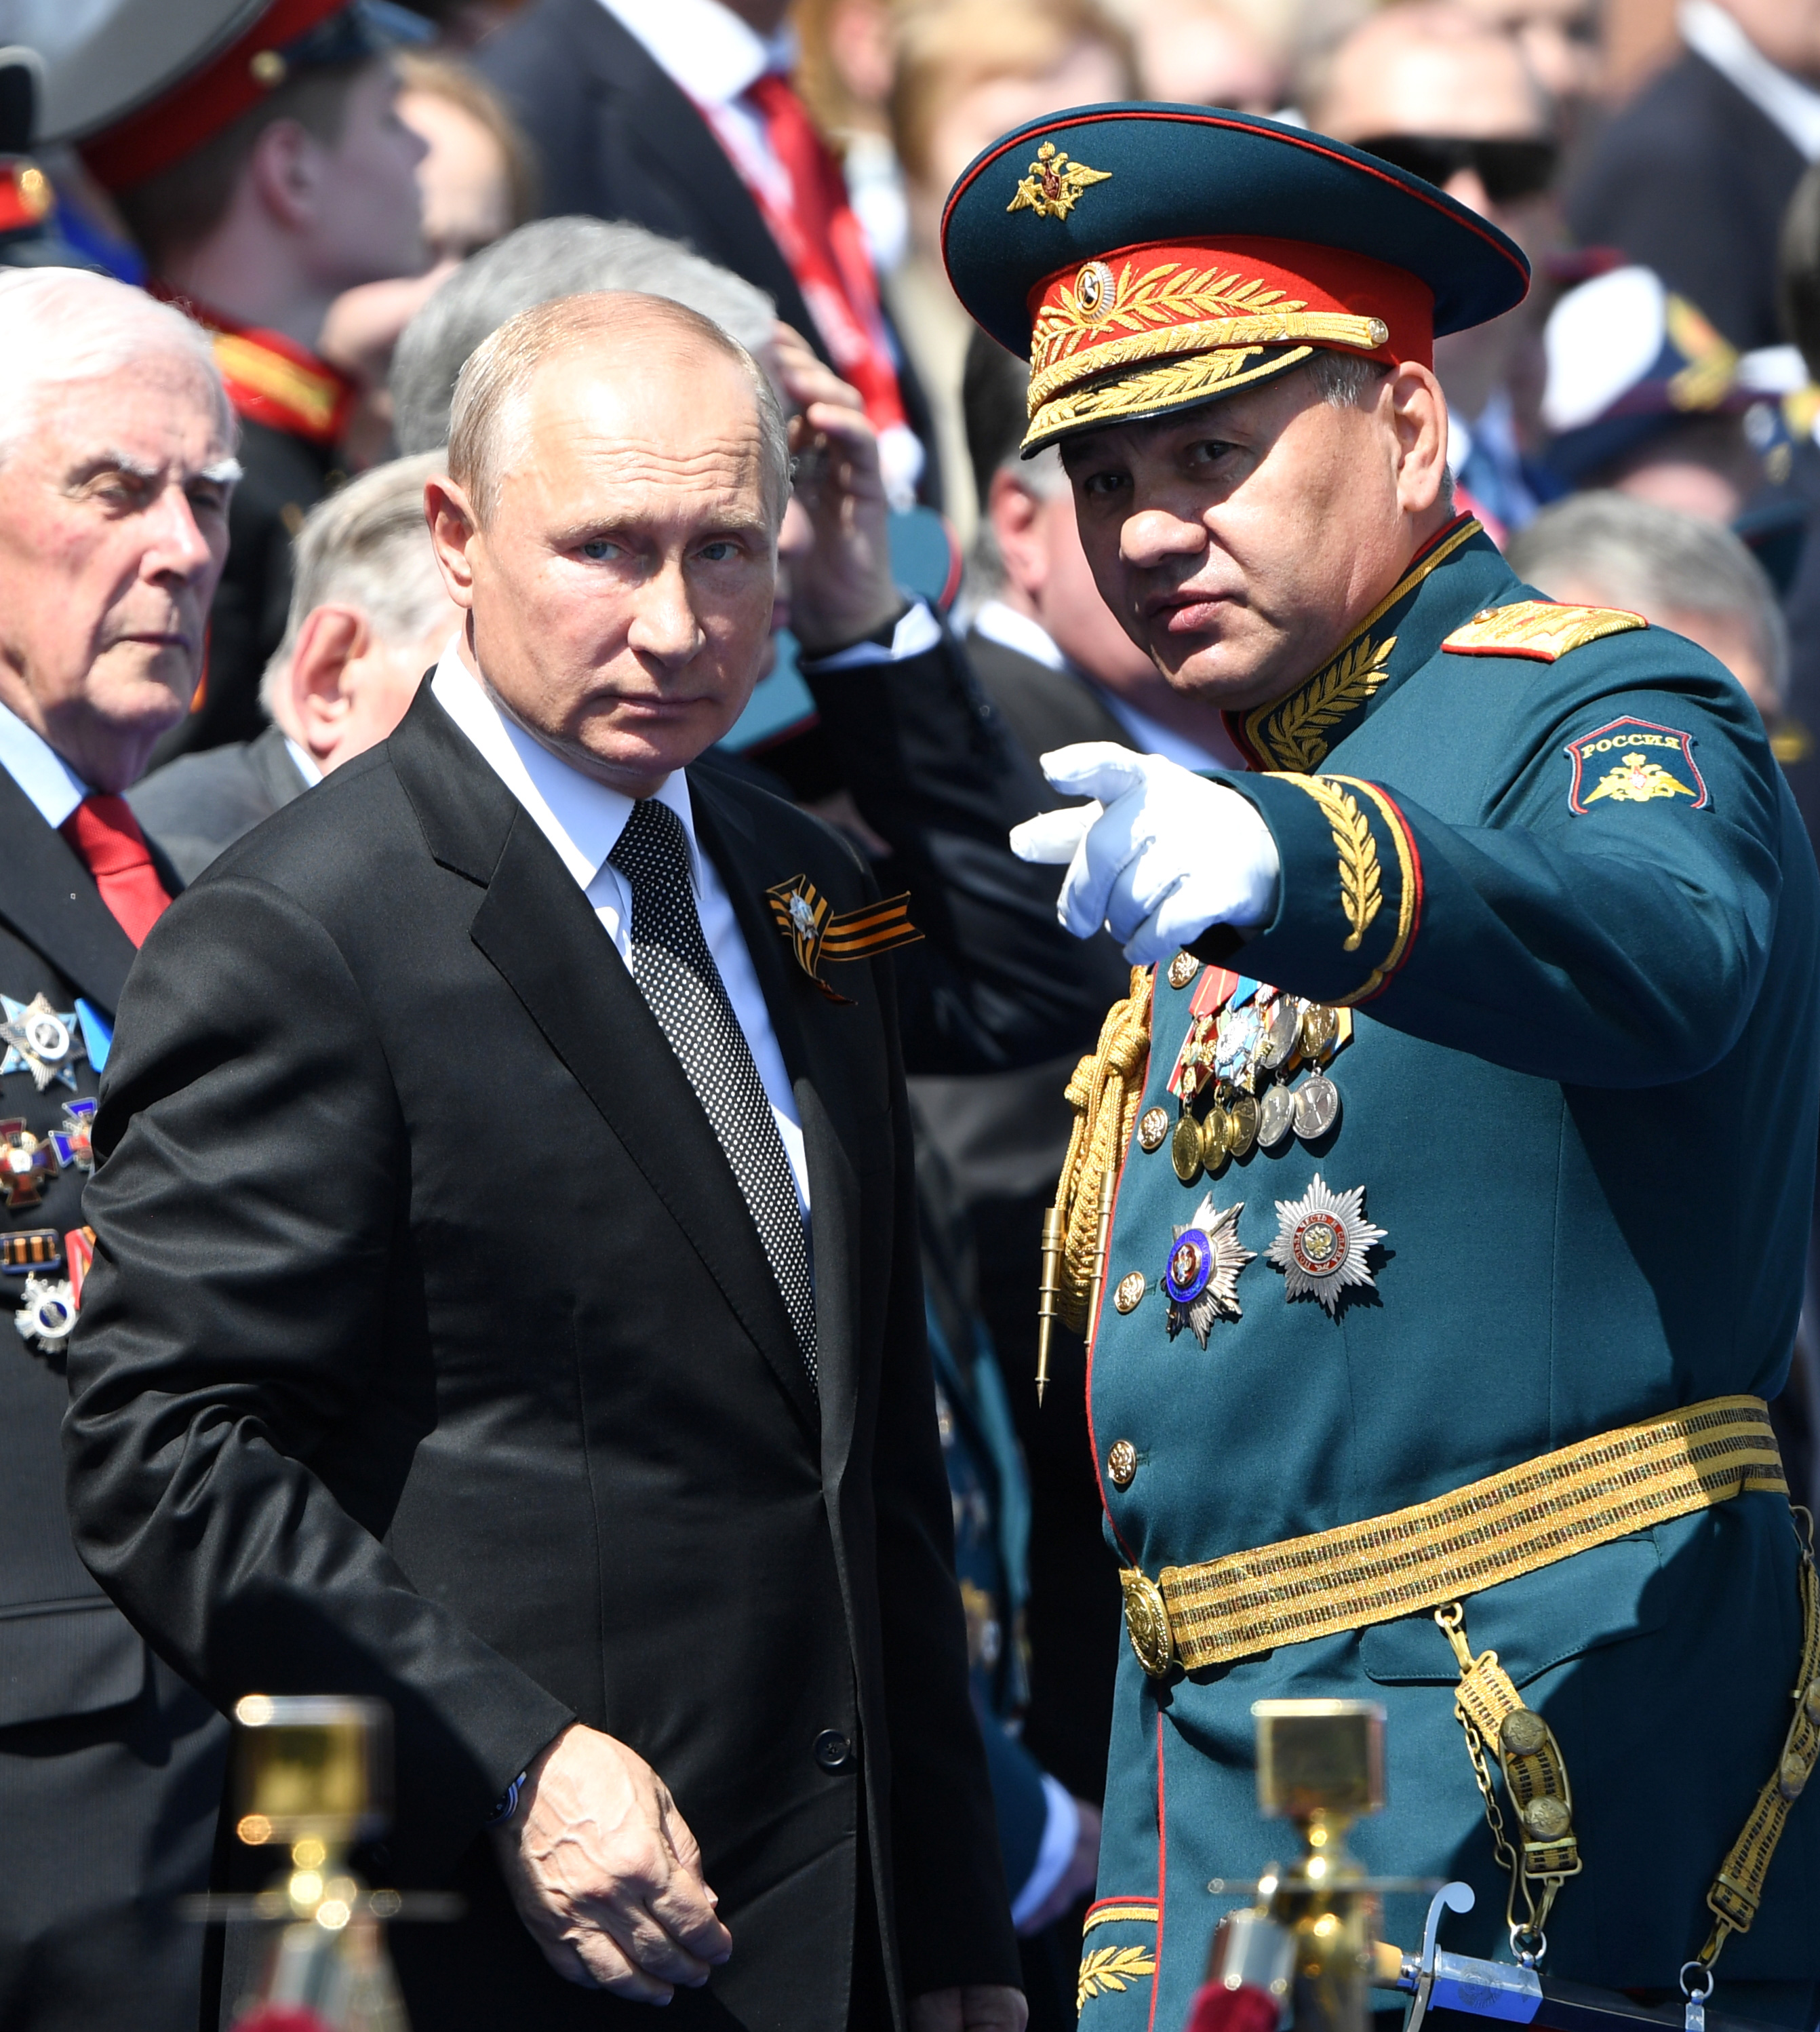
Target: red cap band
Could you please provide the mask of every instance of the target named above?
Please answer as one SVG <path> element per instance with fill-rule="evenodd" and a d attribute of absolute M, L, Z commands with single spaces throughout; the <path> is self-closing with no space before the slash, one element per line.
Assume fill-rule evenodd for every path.
<path fill-rule="evenodd" d="M 92 174 L 110 191 L 125 190 L 169 167 L 210 140 L 285 82 L 289 72 L 282 54 L 284 47 L 341 10 L 349 0 L 275 0 L 255 24 L 211 61 L 151 103 L 80 146 L 80 151 Z"/>

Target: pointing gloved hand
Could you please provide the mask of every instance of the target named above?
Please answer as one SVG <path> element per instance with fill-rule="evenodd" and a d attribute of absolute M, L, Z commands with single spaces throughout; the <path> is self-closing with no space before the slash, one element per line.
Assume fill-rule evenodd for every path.
<path fill-rule="evenodd" d="M 1268 922 L 1276 910 L 1281 868 L 1274 839 L 1262 818 L 1245 797 L 1158 756 L 1140 755 L 1112 742 L 1084 742 L 1065 747 L 1042 757 L 1044 774 L 1054 788 L 1095 799 L 1087 805 L 1044 812 L 1016 827 L 1009 835 L 1013 852 L 1026 861 L 1069 865 L 1058 901 L 1059 920 L 1075 936 L 1087 939 L 1105 924 L 1134 966 L 1160 962 L 1216 924 L 1248 929 Z"/>

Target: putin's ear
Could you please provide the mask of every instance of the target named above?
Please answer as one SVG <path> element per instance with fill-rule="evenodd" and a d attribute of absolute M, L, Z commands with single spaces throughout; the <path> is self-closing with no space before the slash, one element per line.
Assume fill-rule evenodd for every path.
<path fill-rule="evenodd" d="M 466 489 L 451 478 L 439 475 L 425 482 L 424 511 L 438 566 L 450 600 L 464 609 L 472 608 L 474 583 L 473 564 L 468 551 L 479 535 L 479 521 Z"/>
<path fill-rule="evenodd" d="M 371 642 L 371 626 L 364 612 L 350 606 L 326 604 L 313 608 L 301 624 L 291 663 L 287 685 L 291 712 L 304 745 L 319 761 L 334 749 L 341 736 L 354 700 L 347 678 L 351 667 L 365 654 Z"/>
<path fill-rule="evenodd" d="M 1396 441 L 1396 470 L 1399 506 L 1405 516 L 1420 517 L 1430 513 L 1441 499 L 1445 481 L 1448 433 L 1446 400 L 1433 370 L 1414 361 L 1397 365 L 1385 383 L 1381 398 L 1386 405 Z"/>

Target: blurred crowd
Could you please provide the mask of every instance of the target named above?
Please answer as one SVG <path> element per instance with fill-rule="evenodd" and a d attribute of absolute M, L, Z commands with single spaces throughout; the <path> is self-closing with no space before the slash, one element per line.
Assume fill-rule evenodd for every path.
<path fill-rule="evenodd" d="M 1123 977 L 1116 951 L 1047 936 L 1002 847 L 1020 791 L 965 775 L 985 727 L 1024 786 L 1046 749 L 1108 738 L 1203 768 L 1233 758 L 1218 715 L 1169 689 L 1097 597 L 1057 454 L 1020 459 L 1027 369 L 974 327 L 945 282 L 940 248 L 945 200 L 972 159 L 1009 128 L 1059 107 L 1132 96 L 1241 108 L 1313 128 L 1430 180 L 1520 242 L 1535 270 L 1528 301 L 1494 323 L 1438 342 L 1457 497 L 1547 596 L 1636 610 L 1710 648 L 1756 703 L 1811 829 L 1820 817 L 1820 11 L 1814 0 L 364 0 L 293 43 L 261 97 L 226 118 L 169 80 L 101 120 L 62 118 L 60 74 L 85 54 L 41 0 L 0 0 L 0 41 L 43 50 L 31 88 L 0 92 L 1 260 L 96 267 L 175 302 L 207 327 L 240 422 L 240 484 L 201 688 L 128 800 L 145 831 L 187 881 L 237 836 L 391 731 L 453 625 L 421 520 L 461 362 L 509 316 L 578 290 L 629 288 L 673 297 L 714 319 L 755 352 L 793 413 L 805 473 L 819 454 L 807 413 L 838 375 L 879 436 L 898 577 L 952 628 L 975 689 L 893 745 L 830 697 L 863 669 L 807 670 L 780 604 L 774 664 L 717 759 L 840 824 L 947 941 L 925 1048 L 909 1051 L 921 1130 L 930 1303 L 969 1630 L 1035 2026 L 1071 2023 L 1080 1905 L 1091 1884 L 1118 1601 L 1082 1424 L 1080 1344 L 1060 1348 L 1048 1411 L 1029 1403 L 1037 1230 L 1070 1124 L 1062 1086 Z M 115 45 L 155 68 L 162 10 L 128 6 Z M 1807 1349 L 1785 1411 L 1799 1462 L 1820 1369 Z M 822 539 L 800 508 L 785 527 L 786 581 Z"/>

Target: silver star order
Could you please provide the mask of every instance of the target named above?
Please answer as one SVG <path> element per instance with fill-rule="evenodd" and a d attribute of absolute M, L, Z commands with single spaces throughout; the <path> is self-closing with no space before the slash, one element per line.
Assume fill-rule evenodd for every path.
<path fill-rule="evenodd" d="M 54 1354 L 63 1350 L 75 1322 L 76 1309 L 69 1279 L 28 1276 L 19 1308 L 13 1317 L 16 1331 L 29 1343 L 35 1342 L 41 1351 Z"/>
<path fill-rule="evenodd" d="M 21 1070 L 30 1071 L 38 1091 L 42 1091 L 55 1078 L 73 1088 L 76 1081 L 71 1062 L 80 1044 L 76 1012 L 57 1012 L 41 991 L 28 1005 L 0 995 L 6 1020 L 0 1023 L 0 1043 L 6 1047 L 0 1061 L 0 1074 Z"/>
<path fill-rule="evenodd" d="M 1312 1294 L 1333 1317 L 1347 1287 L 1376 1287 L 1365 1260 L 1370 1246 L 1385 1238 L 1386 1231 L 1366 1220 L 1363 1213 L 1363 1186 L 1335 1194 L 1317 1174 L 1300 1199 L 1277 1201 L 1280 1231 L 1266 1253 L 1266 1260 L 1286 1274 L 1286 1297 L 1291 1300 Z"/>
<path fill-rule="evenodd" d="M 1201 1347 L 1206 1348 L 1212 1326 L 1219 1319 L 1236 1320 L 1243 1315 L 1236 1293 L 1236 1277 L 1256 1254 L 1239 1243 L 1236 1227 L 1244 1202 L 1216 1213 L 1210 1193 L 1204 1197 L 1192 1222 L 1173 1230 L 1177 1241 L 1191 1228 L 1199 1228 L 1207 1237 L 1212 1261 L 1207 1282 L 1197 1298 L 1184 1306 L 1171 1299 L 1169 1305 L 1168 1330 L 1172 1340 L 1185 1325 L 1194 1332 Z"/>

